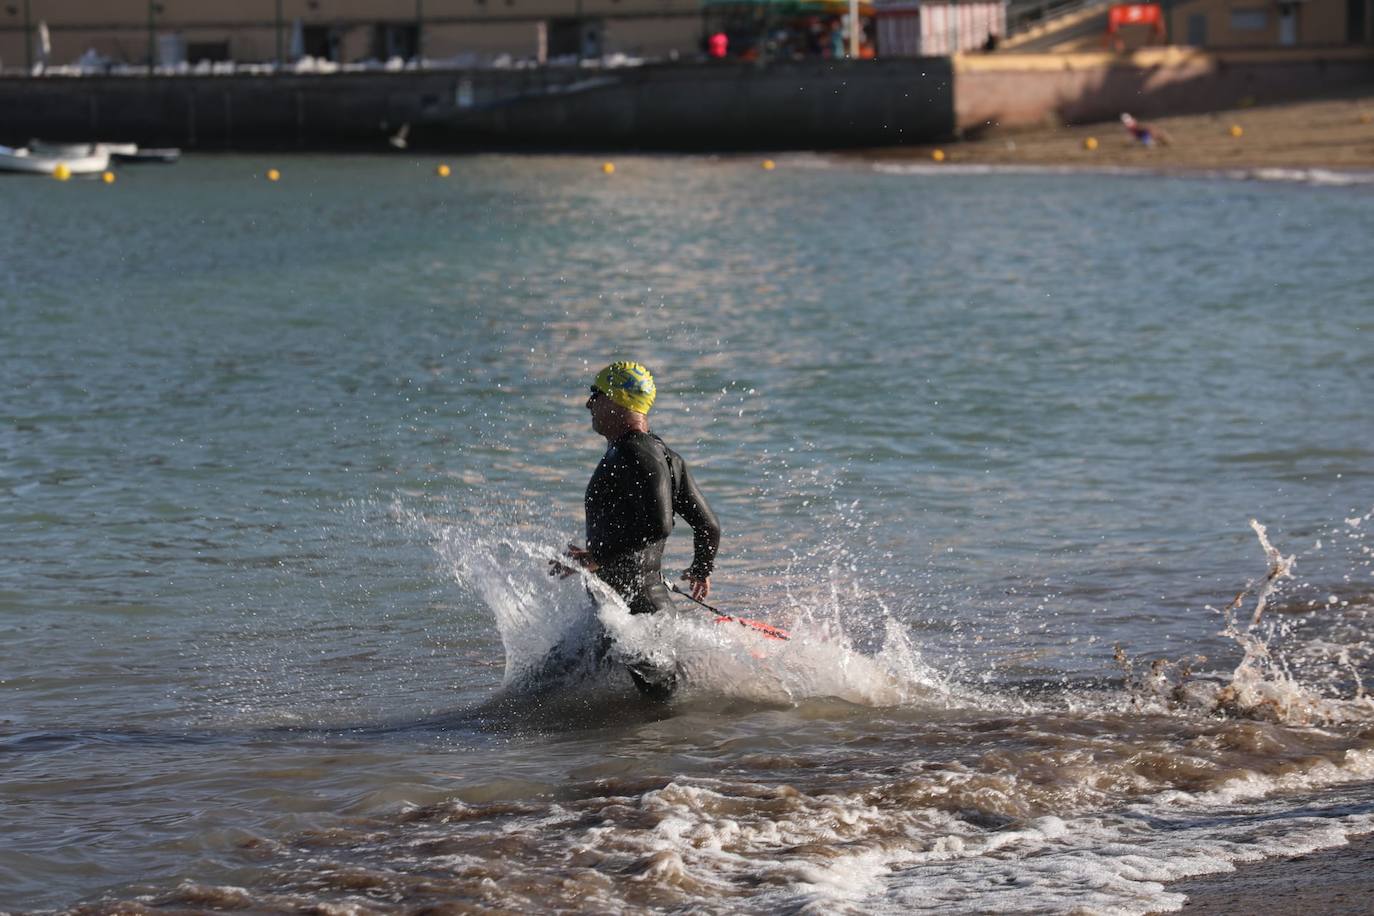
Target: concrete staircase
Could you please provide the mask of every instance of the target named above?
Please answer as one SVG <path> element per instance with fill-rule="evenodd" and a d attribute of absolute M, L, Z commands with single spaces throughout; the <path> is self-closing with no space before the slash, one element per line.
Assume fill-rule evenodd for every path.
<path fill-rule="evenodd" d="M 1023 52 L 1055 52 L 1101 50 L 1105 47 L 1104 38 L 1107 26 L 1109 8 L 1115 0 L 1037 0 L 1029 3 L 1012 3 L 1008 11 L 1008 37 L 999 44 L 999 50 Z"/>

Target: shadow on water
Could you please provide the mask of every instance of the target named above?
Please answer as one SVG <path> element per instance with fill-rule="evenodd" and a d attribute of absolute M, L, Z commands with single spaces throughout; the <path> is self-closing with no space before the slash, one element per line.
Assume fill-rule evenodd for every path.
<path fill-rule="evenodd" d="M 107 730 L 82 730 L 69 732 L 29 731 L 13 734 L 0 734 L 0 754 L 34 754 L 63 751 L 83 747 L 103 747 L 110 748 L 176 744 L 183 745 L 206 745 L 223 743 L 227 740 L 240 740 L 249 736 L 241 734 L 234 735 L 205 732 L 163 732 L 136 730 L 123 731 Z"/>
<path fill-rule="evenodd" d="M 418 740 L 463 737 L 479 738 L 569 734 L 608 728 L 641 726 L 667 720 L 683 713 L 680 705 L 649 700 L 633 689 L 602 689 L 576 691 L 504 692 L 476 705 L 422 716 L 341 724 L 280 726 L 246 730 L 205 731 L 84 729 L 77 731 L 29 731 L 0 735 L 0 760 L 7 755 L 37 755 L 93 749 L 110 750 L 157 747 L 196 747 L 264 743 L 364 743 L 400 739 Z M 735 702 L 731 711 L 746 714 L 754 710 L 754 703 L 744 710 Z"/>
<path fill-rule="evenodd" d="M 84 729 L 75 731 L 29 731 L 0 735 L 0 760 L 7 755 L 38 755 L 93 750 L 113 751 L 126 748 L 221 746 L 225 745 L 292 742 L 309 743 L 365 743 L 399 738 L 512 737 L 523 735 L 567 733 L 620 726 L 636 726 L 671 718 L 676 714 L 672 705 L 648 701 L 632 689 L 620 693 L 586 692 L 579 694 L 501 694 L 477 705 L 414 718 L 340 724 L 280 726 L 246 730 L 209 731 Z"/>
<path fill-rule="evenodd" d="M 283 725 L 263 728 L 224 730 L 128 729 L 32 730 L 8 734 L 0 730 L 0 755 L 57 753 L 89 748 L 108 749 L 163 746 L 196 746 L 288 741 L 313 743 L 346 741 L 363 743 L 397 738 L 512 737 L 523 735 L 570 733 L 620 726 L 631 727 L 669 719 L 678 713 L 673 703 L 649 699 L 636 690 L 620 662 L 605 656 L 571 662 L 558 657 L 540 670 L 526 672 L 488 699 L 474 705 L 413 717 L 405 716 L 367 721 Z"/>
<path fill-rule="evenodd" d="M 496 735 L 573 732 L 617 726 L 634 726 L 668 719 L 676 714 L 672 705 L 647 699 L 631 688 L 624 690 L 589 690 L 573 692 L 553 691 L 502 693 L 478 705 L 405 722 L 394 722 L 373 731 L 390 733 L 443 732 L 465 732 Z"/>

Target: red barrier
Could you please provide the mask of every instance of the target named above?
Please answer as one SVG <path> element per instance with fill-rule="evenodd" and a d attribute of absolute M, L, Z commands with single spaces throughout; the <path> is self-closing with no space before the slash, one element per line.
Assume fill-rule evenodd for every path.
<path fill-rule="evenodd" d="M 1161 5 L 1154 3 L 1130 3 L 1113 5 L 1109 10 L 1107 35 L 1114 35 L 1124 25 L 1150 25 L 1157 36 L 1165 33 L 1164 19 Z"/>

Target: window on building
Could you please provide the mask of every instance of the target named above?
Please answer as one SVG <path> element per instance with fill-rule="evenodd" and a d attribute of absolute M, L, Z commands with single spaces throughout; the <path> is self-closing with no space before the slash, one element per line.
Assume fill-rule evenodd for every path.
<path fill-rule="evenodd" d="M 1347 40 L 1353 44 L 1360 44 L 1366 42 L 1366 8 L 1367 0 L 1347 0 Z"/>
<path fill-rule="evenodd" d="M 552 57 L 575 55 L 581 58 L 594 58 L 602 55 L 602 22 L 598 19 L 561 19 L 550 19 L 548 30 L 548 54 Z"/>
<path fill-rule="evenodd" d="M 1262 31 L 1268 28 L 1268 9 L 1261 7 L 1231 9 L 1230 13 L 1230 28 L 1234 31 Z"/>
<path fill-rule="evenodd" d="M 373 57 L 383 61 L 395 58 L 410 60 L 416 57 L 418 50 L 418 27 L 413 23 L 379 23 L 374 26 L 373 37 Z"/>
<path fill-rule="evenodd" d="M 554 19 L 549 22 L 548 35 L 548 55 L 558 57 L 577 54 L 580 46 L 580 21 L 572 19 Z"/>
<path fill-rule="evenodd" d="M 1287 47 L 1296 46 L 1298 39 L 1298 13 L 1293 4 L 1281 4 L 1279 10 L 1278 24 L 1279 28 L 1279 45 Z"/>
<path fill-rule="evenodd" d="M 218 62 L 230 60 L 229 41 L 203 41 L 199 42 L 187 42 L 186 59 L 193 64 L 201 61 Z"/>
<path fill-rule="evenodd" d="M 332 61 L 340 61 L 340 33 L 334 26 L 306 25 L 301 29 L 302 41 L 302 49 L 305 56 Z"/>
<path fill-rule="evenodd" d="M 1206 45 L 1207 35 L 1207 14 L 1190 14 L 1187 20 L 1187 44 L 1197 47 L 1202 47 Z"/>

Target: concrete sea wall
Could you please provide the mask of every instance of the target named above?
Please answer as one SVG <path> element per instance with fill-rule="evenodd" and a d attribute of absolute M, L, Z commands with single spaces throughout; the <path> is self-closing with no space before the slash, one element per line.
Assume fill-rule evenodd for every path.
<path fill-rule="evenodd" d="M 448 142 L 488 144 L 519 138 L 520 142 L 543 146 L 602 146 L 659 149 L 771 149 L 864 147 L 926 142 L 950 136 L 955 119 L 949 58 L 843 62 L 784 62 L 761 68 L 748 64 L 695 64 L 637 68 L 587 81 L 590 85 L 459 111 L 439 127 Z"/>
<path fill-rule="evenodd" d="M 21 144 L 33 136 L 53 140 L 111 140 L 199 149 L 383 150 L 402 127 L 412 149 L 693 150 L 831 149 L 928 143 L 984 129 L 1111 120 L 1124 110 L 1146 117 L 1316 97 L 1359 86 L 1374 87 L 1374 54 L 1367 49 L 1207 53 L 1193 49 L 1161 48 L 1129 54 L 997 54 L 915 59 L 779 62 L 765 67 L 743 63 L 672 63 L 612 69 L 579 68 L 314 74 L 0 79 L 0 143 Z"/>
<path fill-rule="evenodd" d="M 935 58 L 916 60 L 780 63 L 765 68 L 747 64 L 668 64 L 612 69 L 562 68 L 313 75 L 105 77 L 0 80 L 0 142 L 21 143 L 31 137 L 59 140 L 111 139 L 198 149 L 386 149 L 386 139 L 407 124 L 407 142 L 415 148 L 714 150 L 875 146 L 934 140 L 950 135 L 954 121 L 950 60 Z"/>

